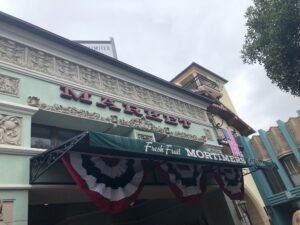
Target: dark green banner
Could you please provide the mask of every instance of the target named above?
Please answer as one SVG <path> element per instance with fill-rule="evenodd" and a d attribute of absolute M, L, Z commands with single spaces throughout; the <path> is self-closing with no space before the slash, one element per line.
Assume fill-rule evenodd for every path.
<path fill-rule="evenodd" d="M 191 161 L 189 162 L 208 164 L 222 166 L 238 167 L 242 168 L 244 167 L 248 167 L 246 160 L 243 156 L 236 156 L 216 153 L 203 150 L 187 148 L 179 146 L 168 144 L 135 139 L 113 135 L 99 133 L 89 132 L 89 145 L 94 148 L 105 150 L 105 153 L 117 155 L 122 153 L 128 156 L 136 156 L 144 158 L 152 158 L 166 160 Z"/>

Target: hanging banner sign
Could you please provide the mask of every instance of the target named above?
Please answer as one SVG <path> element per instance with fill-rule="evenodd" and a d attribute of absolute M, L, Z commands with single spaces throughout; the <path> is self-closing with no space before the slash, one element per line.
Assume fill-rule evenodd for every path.
<path fill-rule="evenodd" d="M 230 148 L 233 155 L 240 155 L 241 153 L 239 149 L 238 145 L 234 136 L 231 131 L 226 129 L 222 128 L 223 133 L 227 142 L 228 143 Z"/>

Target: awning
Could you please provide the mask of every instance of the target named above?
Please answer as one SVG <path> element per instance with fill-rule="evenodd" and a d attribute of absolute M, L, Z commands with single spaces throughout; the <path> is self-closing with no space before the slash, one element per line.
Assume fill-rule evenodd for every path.
<path fill-rule="evenodd" d="M 243 179 L 242 168 L 271 168 L 273 164 L 251 159 L 247 159 L 242 156 L 235 156 L 222 154 L 199 149 L 194 149 L 163 143 L 142 140 L 101 133 L 91 132 L 84 132 L 79 135 L 67 141 L 56 147 L 31 158 L 30 163 L 30 182 L 33 183 L 54 164 L 61 159 L 64 165 L 78 186 L 103 210 L 107 212 L 119 212 L 129 205 L 131 202 L 135 201 L 143 187 L 143 180 L 147 172 L 144 168 L 144 163 L 152 159 L 177 198 L 184 202 L 193 203 L 199 200 L 206 189 L 206 173 L 212 173 L 220 187 L 231 199 L 241 199 L 243 195 Z"/>
<path fill-rule="evenodd" d="M 236 168 L 273 168 L 275 164 L 255 159 L 249 159 L 242 156 L 235 156 L 210 152 L 206 150 L 193 149 L 174 145 L 156 142 L 152 142 L 143 140 L 102 133 L 92 132 L 84 132 L 79 135 L 72 138 L 57 146 L 31 158 L 30 163 L 31 170 L 30 175 L 30 181 L 33 182 L 66 153 L 69 151 L 78 152 L 89 154 L 97 154 L 115 156 L 131 157 L 136 158 L 161 160 L 178 162 L 193 163 L 204 165 L 218 166 Z"/>

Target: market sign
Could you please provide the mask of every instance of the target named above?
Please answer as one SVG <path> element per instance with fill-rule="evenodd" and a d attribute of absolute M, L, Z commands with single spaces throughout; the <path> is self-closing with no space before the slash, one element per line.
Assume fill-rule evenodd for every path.
<path fill-rule="evenodd" d="M 123 111 L 125 114 L 132 115 L 139 117 L 143 117 L 143 116 L 147 119 L 159 122 L 163 121 L 167 124 L 175 126 L 180 125 L 184 128 L 189 129 L 191 122 L 186 119 L 180 118 L 167 114 L 162 114 L 155 111 L 151 109 L 145 109 L 143 110 L 138 106 L 127 103 L 123 103 L 121 108 L 117 106 L 114 100 L 106 97 L 100 97 L 98 102 L 96 102 L 96 106 L 102 108 L 107 108 L 112 111 L 119 112 Z M 87 91 L 84 91 L 79 93 L 73 90 L 72 88 L 64 86 L 60 87 L 61 92 L 60 96 L 65 99 L 78 101 L 84 104 L 88 104 L 89 105 L 93 104 L 92 98 L 92 94 Z"/>

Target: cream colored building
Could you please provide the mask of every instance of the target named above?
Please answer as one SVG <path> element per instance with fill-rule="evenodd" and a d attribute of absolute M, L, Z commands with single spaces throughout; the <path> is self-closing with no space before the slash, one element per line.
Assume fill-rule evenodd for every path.
<path fill-rule="evenodd" d="M 220 144 L 225 144 L 223 140 L 224 138 L 223 134 L 220 128 L 228 129 L 235 132 L 236 136 L 247 136 L 255 132 L 255 131 L 242 120 L 238 116 L 234 106 L 226 89 L 225 85 L 228 81 L 220 76 L 197 64 L 197 63 L 193 63 L 174 78 L 170 82 L 190 91 L 213 98 L 216 102 L 209 108 L 210 119 L 217 129 L 217 135 Z M 255 225 L 270 224 L 269 219 L 264 209 L 264 204 L 253 179 L 250 173 L 246 169 L 244 178 L 245 184 L 245 199 L 247 208 L 252 224 Z M 228 146 L 224 146 L 225 151 L 229 151 Z"/>

